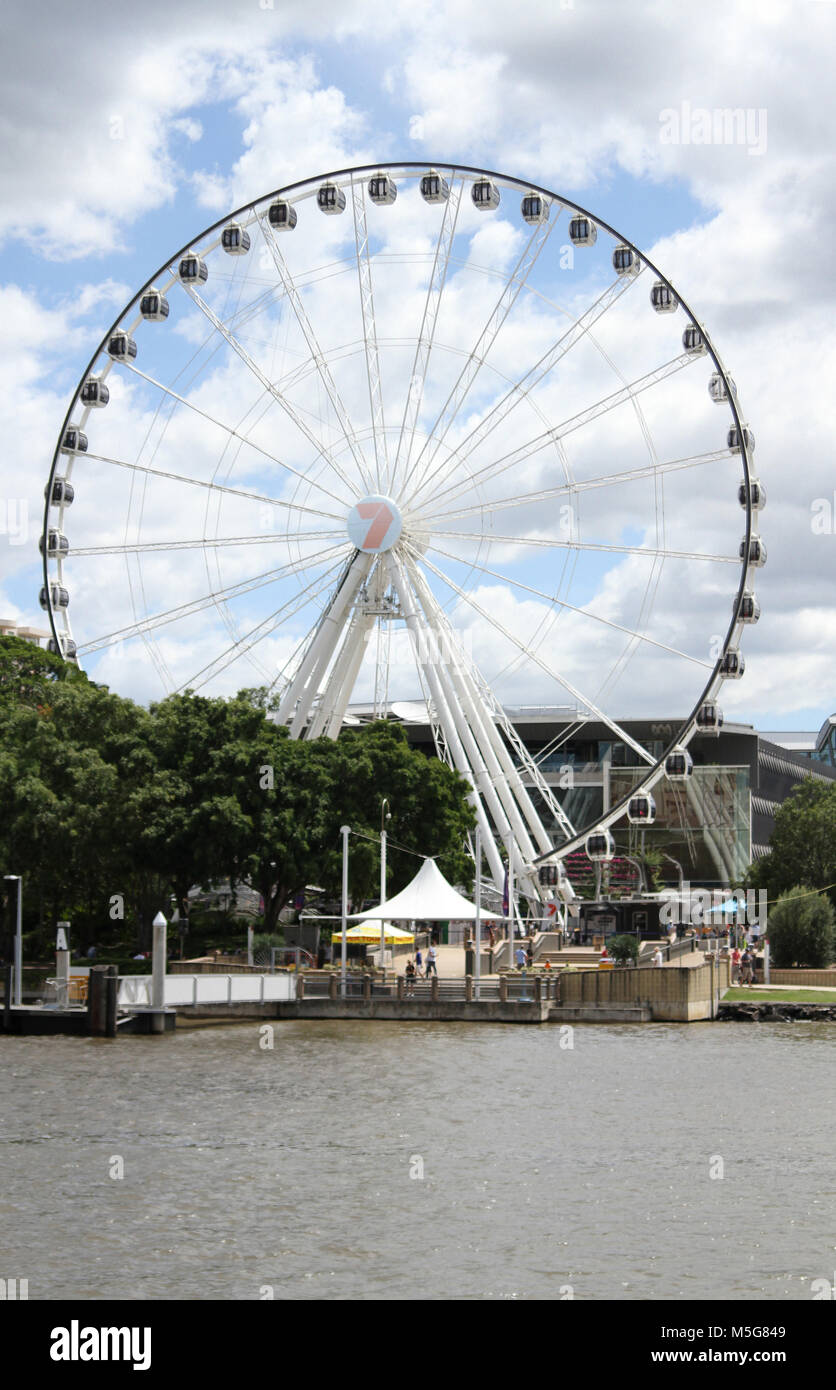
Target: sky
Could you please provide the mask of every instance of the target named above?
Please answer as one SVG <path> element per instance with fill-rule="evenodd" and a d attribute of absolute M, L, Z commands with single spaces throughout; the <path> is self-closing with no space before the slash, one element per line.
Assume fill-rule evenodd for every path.
<path fill-rule="evenodd" d="M 0 343 L 6 388 L 0 401 L 0 616 L 41 627 L 39 539 L 46 483 L 59 430 L 85 367 L 106 330 L 155 271 L 225 213 L 278 189 L 339 169 L 387 162 L 474 166 L 530 181 L 589 209 L 644 251 L 704 323 L 732 376 L 756 441 L 755 468 L 769 496 L 760 524 L 769 562 L 756 576 L 761 620 L 744 632 L 745 675 L 721 692 L 725 715 L 767 729 L 817 728 L 834 707 L 836 492 L 832 443 L 834 374 L 832 236 L 836 197 L 833 77 L 836 5 L 828 0 L 747 0 L 686 6 L 666 0 L 519 1 L 512 9 L 496 0 L 451 0 L 419 6 L 399 0 L 150 0 L 131 8 L 95 3 L 29 5 L 7 0 L 1 17 Z M 478 607 L 447 604 L 452 622 L 503 701 L 561 700 L 558 686 L 514 657 L 513 632 L 540 632 L 543 594 L 554 581 L 542 553 L 493 543 L 486 569 L 450 558 L 457 583 L 475 592 Z M 660 646 L 641 648 L 632 661 L 633 682 L 611 688 L 612 713 L 685 714 L 734 591 L 672 560 L 661 579 L 653 619 L 657 642 L 698 655 L 667 666 Z M 553 323 L 603 288 L 603 258 L 591 256 L 564 281 L 539 266 L 470 404 L 472 429 L 527 346 L 547 344 Z M 383 344 L 397 337 L 395 306 L 422 302 L 428 236 L 417 191 L 404 184 L 388 225 L 374 222 L 371 245 Z M 213 446 L 176 412 L 164 430 L 144 382 L 114 374 L 114 409 L 95 413 L 97 448 L 116 457 L 130 433 L 137 457 L 199 461 Z M 670 485 L 667 542 L 673 549 L 732 552 L 743 521 L 725 466 Z M 525 230 L 505 196 L 493 227 L 468 204 L 461 216 L 462 256 L 447 297 L 465 310 L 511 271 Z M 225 418 L 243 394 L 239 358 L 206 355 L 199 315 L 173 305 L 169 335 L 155 338 L 156 369 L 182 381 L 186 349 L 197 354 L 193 389 Z M 73 630 L 83 635 L 114 630 L 145 578 L 129 564 L 79 557 L 71 568 Z M 74 546 L 129 532 L 137 502 L 115 469 L 84 462 L 66 528 Z M 666 458 L 698 453 L 726 431 L 700 379 L 700 399 L 672 384 L 648 396 L 647 420 Z M 625 554 L 613 565 L 582 558 L 572 575 L 571 601 L 628 626 L 638 622 L 648 578 L 641 557 Z M 601 330 L 601 341 L 627 382 L 645 370 L 670 324 L 633 309 Z M 550 636 L 549 660 L 588 691 L 611 659 L 568 610 Z M 141 643 L 123 643 L 87 665 L 94 677 L 137 699 L 158 697 L 160 670 Z M 611 425 L 569 447 L 575 476 L 592 476 L 591 452 L 609 468 L 640 465 L 639 435 L 614 412 Z M 626 547 L 653 544 L 646 495 L 636 490 L 635 509 L 610 490 L 592 515 L 599 534 Z M 596 397 L 601 359 L 577 354 L 560 373 L 561 401 L 542 394 L 531 406 L 566 417 Z M 161 486 L 142 497 L 143 539 L 191 538 L 200 522 Z M 348 219 L 302 218 L 292 254 L 320 267 L 345 255 Z M 340 345 L 328 326 L 356 315 L 343 274 L 311 280 L 307 301 L 330 352 Z M 271 313 L 241 333 L 248 352 L 301 361 L 298 329 Z M 177 646 L 176 626 L 163 653 L 178 684 L 188 641 L 196 669 L 208 667 L 223 646 L 210 616 Z M 189 558 L 169 558 L 147 580 L 151 611 L 176 589 L 190 594 Z M 289 622 L 271 630 L 262 662 L 270 672 L 290 661 L 301 629 Z M 438 371 L 469 347 L 461 318 L 452 312 Z M 229 474 L 257 491 L 268 486 L 263 454 Z M 302 388 L 296 404 L 325 430 L 329 412 Z M 240 551 L 215 571 L 227 585 L 245 578 Z M 382 368 L 396 395 L 402 358 L 383 347 Z M 259 683 L 254 668 L 235 666 L 221 690 Z M 360 386 L 346 365 L 339 390 L 358 411 Z M 275 440 L 275 427 L 250 415 L 251 439 Z M 244 292 L 229 270 L 223 303 Z M 307 468 L 294 435 L 286 455 Z M 399 696 L 420 695 L 404 674 Z M 552 243 L 566 242 L 565 218 Z"/>

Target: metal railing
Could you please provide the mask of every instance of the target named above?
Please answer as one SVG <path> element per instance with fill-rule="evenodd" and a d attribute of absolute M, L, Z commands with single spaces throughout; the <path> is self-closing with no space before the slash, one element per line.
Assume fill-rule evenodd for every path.
<path fill-rule="evenodd" d="M 362 973 L 349 973 L 346 978 L 344 995 L 340 975 L 336 972 L 329 978 L 304 976 L 304 999 L 342 998 L 359 1000 L 363 998 L 431 1002 L 434 998 L 440 1002 L 466 1002 L 468 997 L 468 981 L 464 977 L 429 979 L 422 977 L 411 982 L 402 976 L 400 982 L 391 978 L 385 981 L 365 980 Z M 480 1002 L 501 1000 L 504 992 L 508 1002 L 534 1002 L 536 996 L 535 973 L 525 973 L 504 977 L 503 988 L 497 978 L 483 979 L 478 983 L 478 997 Z M 557 973 L 553 976 L 539 973 L 541 1000 L 555 999 L 557 984 Z M 472 998 L 476 1000 L 477 982 L 472 978 L 470 987 Z"/>
<path fill-rule="evenodd" d="M 214 1004 L 259 1003 L 296 999 L 295 976 L 285 975 L 231 974 L 166 974 L 164 981 L 164 1007 L 194 1007 L 201 1004 Z M 151 1008 L 153 1000 L 153 978 L 148 975 L 119 977 L 117 1003 L 120 1008 Z"/>

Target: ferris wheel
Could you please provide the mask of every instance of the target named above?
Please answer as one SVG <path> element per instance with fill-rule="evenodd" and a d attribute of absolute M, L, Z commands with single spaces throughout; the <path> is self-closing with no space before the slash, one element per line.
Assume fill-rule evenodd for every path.
<path fill-rule="evenodd" d="M 508 175 L 451 165 L 386 164 L 338 171 L 272 192 L 202 231 L 155 272 L 105 333 L 79 382 L 58 437 L 45 490 L 42 606 L 49 615 L 52 651 L 142 699 L 188 689 L 218 694 L 264 685 L 294 738 L 336 737 L 358 699 L 383 717 L 397 701 L 421 700 L 440 756 L 468 779 L 492 878 L 501 888 L 507 860 L 524 892 L 536 899 L 547 864 L 564 901 L 573 896 L 560 862 L 581 845 L 597 862 L 613 856 L 612 824 L 653 822 L 653 788 L 661 777 L 688 783 L 693 768 L 687 746 L 694 733 L 719 731 L 721 684 L 743 675 L 740 633 L 760 615 L 752 577 L 767 557 L 756 523 L 766 495 L 751 466 L 754 444 L 733 384 L 705 330 L 668 280 L 629 240 L 567 198 Z M 640 770 L 631 794 L 591 819 L 569 815 L 552 770 L 567 739 L 591 721 L 602 724 Z M 524 746 L 508 709 L 559 706 L 567 716 L 561 739 L 536 753 Z M 683 715 L 662 753 L 637 741 L 620 722 L 663 705 Z"/>

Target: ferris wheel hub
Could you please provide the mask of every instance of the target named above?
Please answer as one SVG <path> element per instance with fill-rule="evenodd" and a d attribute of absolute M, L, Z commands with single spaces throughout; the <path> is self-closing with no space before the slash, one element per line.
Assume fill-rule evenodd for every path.
<path fill-rule="evenodd" d="M 347 530 L 350 541 L 359 550 L 366 553 L 377 554 L 390 550 L 400 538 L 403 526 L 401 510 L 391 497 L 380 494 L 372 494 L 361 499 L 352 507 L 347 519 Z"/>

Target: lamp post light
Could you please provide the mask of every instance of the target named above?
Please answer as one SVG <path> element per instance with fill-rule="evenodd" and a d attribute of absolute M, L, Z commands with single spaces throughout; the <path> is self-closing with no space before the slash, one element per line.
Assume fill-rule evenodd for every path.
<path fill-rule="evenodd" d="M 350 826 L 344 824 L 341 828 L 342 844 L 342 893 L 341 916 L 341 997 L 346 998 L 347 980 L 347 938 L 348 892 L 348 839 L 350 832 Z"/>
<path fill-rule="evenodd" d="M 4 881 L 17 883 L 16 921 L 16 928 L 14 942 L 14 954 L 13 958 L 14 970 L 13 997 L 12 1002 L 15 1007 L 21 1007 L 22 971 L 22 877 L 18 875 L 4 875 Z"/>
<path fill-rule="evenodd" d="M 383 798 L 381 805 L 381 826 L 380 833 L 381 855 L 380 878 L 380 898 L 381 906 L 386 902 L 387 890 L 387 838 L 386 823 L 391 819 L 390 804 L 388 798 Z M 381 917 L 380 938 L 380 964 L 385 973 L 385 920 Z"/>
<path fill-rule="evenodd" d="M 476 912 L 475 925 L 475 943 L 474 996 L 477 1002 L 480 998 L 481 957 L 481 862 L 482 852 L 480 827 L 477 823 L 475 831 L 475 891 L 474 895 Z"/>

